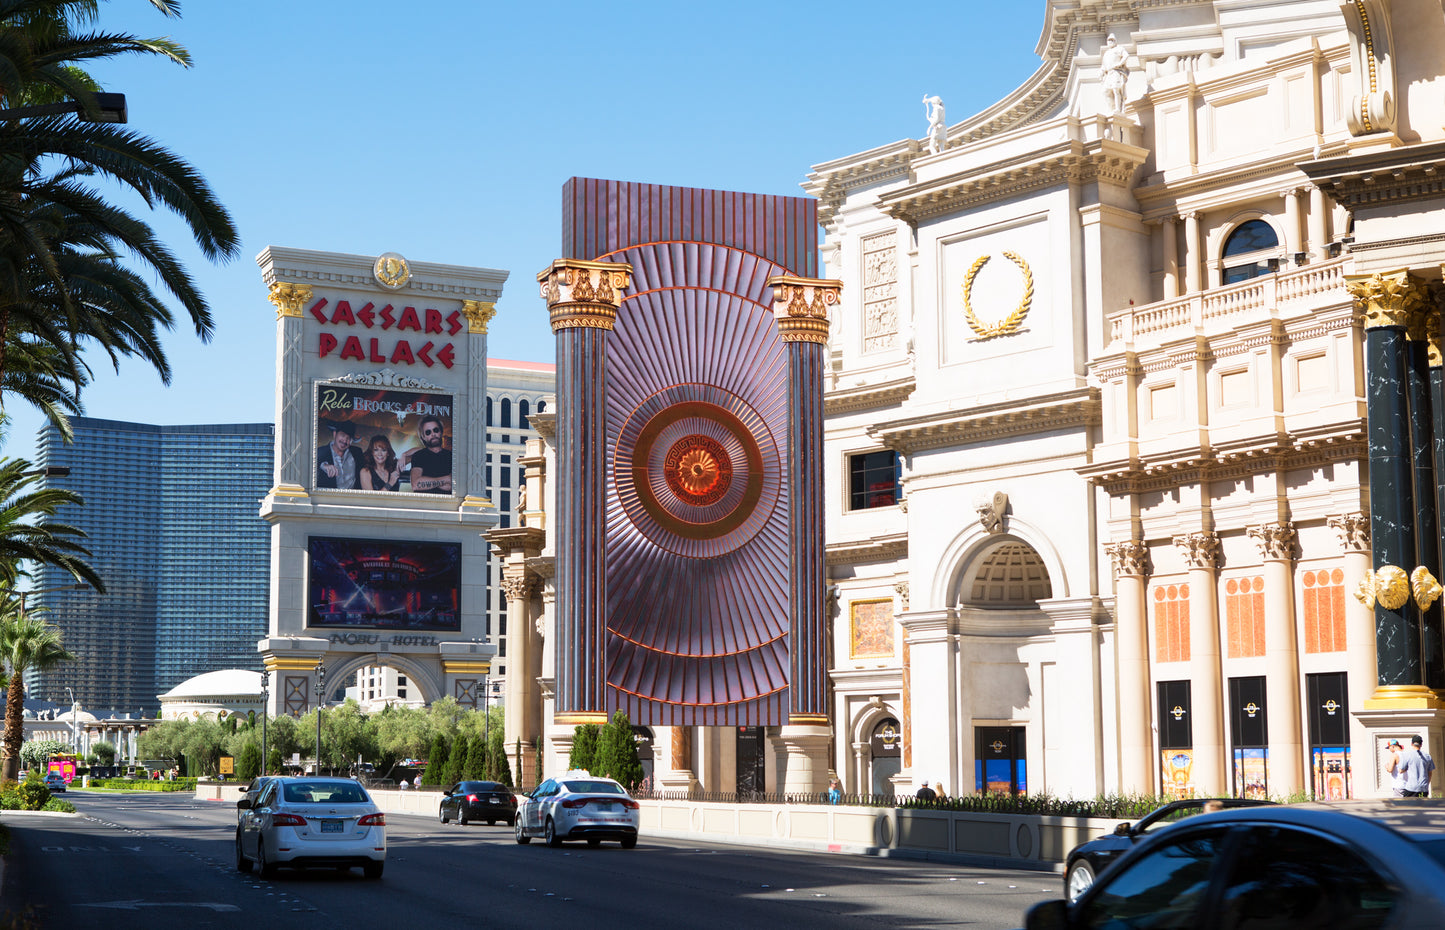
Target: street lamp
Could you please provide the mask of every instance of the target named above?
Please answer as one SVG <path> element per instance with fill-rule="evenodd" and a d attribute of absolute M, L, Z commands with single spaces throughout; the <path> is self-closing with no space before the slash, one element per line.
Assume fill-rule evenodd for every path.
<path fill-rule="evenodd" d="M 316 767 L 315 774 L 320 777 L 321 757 L 321 714 L 325 693 L 325 681 L 326 669 L 323 663 L 318 662 L 315 668 L 316 679 L 315 692 L 317 697 L 316 740 Z"/>
<path fill-rule="evenodd" d="M 69 101 L 58 103 L 37 105 L 0 110 L 0 121 L 13 121 L 28 118 L 51 115 L 76 114 L 82 122 L 124 124 L 129 120 L 125 94 L 100 92 L 93 95 L 93 107 L 81 101 Z"/>
<path fill-rule="evenodd" d="M 267 758 L 267 721 L 269 701 L 269 669 L 263 673 L 263 679 L 261 688 L 262 704 L 262 724 L 263 730 L 261 744 L 262 759 L 261 764 L 261 774 L 266 774 L 268 765 Z"/>
<path fill-rule="evenodd" d="M 71 702 L 70 728 L 72 733 L 72 753 L 77 753 L 78 747 L 77 722 L 79 703 L 75 698 L 74 694 L 71 688 L 67 686 L 64 689 L 69 697 Z"/>

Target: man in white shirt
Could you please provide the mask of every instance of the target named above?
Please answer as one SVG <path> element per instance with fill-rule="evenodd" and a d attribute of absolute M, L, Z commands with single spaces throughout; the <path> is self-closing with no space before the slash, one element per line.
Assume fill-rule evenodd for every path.
<path fill-rule="evenodd" d="M 1411 749 L 1400 751 L 1398 767 L 1402 797 L 1428 797 L 1430 790 L 1430 779 L 1435 766 L 1430 756 L 1423 749 L 1423 738 L 1417 734 L 1412 739 Z"/>

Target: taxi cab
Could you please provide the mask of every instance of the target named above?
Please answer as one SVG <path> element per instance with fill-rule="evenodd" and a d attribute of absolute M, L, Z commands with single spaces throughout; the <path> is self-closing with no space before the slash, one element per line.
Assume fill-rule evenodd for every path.
<path fill-rule="evenodd" d="M 564 840 L 586 840 L 590 846 L 597 846 L 604 840 L 617 840 L 625 850 L 636 846 L 641 810 L 622 785 L 613 779 L 593 775 L 583 770 L 574 770 L 545 781 L 524 797 L 516 815 L 515 834 L 517 844 L 528 844 L 533 837 L 540 837 L 551 847 L 560 846 Z"/>

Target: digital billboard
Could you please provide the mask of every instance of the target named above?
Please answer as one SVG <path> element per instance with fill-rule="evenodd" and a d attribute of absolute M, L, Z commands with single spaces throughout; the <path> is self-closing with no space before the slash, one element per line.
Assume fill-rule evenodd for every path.
<path fill-rule="evenodd" d="M 314 487 L 324 489 L 452 494 L 453 395 L 449 394 L 350 384 L 319 383 L 316 388 L 316 402 Z"/>
<path fill-rule="evenodd" d="M 363 539 L 312 536 L 308 538 L 309 561 L 307 626 L 419 631 L 459 631 L 460 625 L 461 544 L 449 543 Z"/>

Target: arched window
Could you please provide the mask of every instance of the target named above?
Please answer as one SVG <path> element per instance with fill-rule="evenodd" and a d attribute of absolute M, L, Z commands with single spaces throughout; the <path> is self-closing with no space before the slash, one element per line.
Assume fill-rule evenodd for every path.
<path fill-rule="evenodd" d="M 542 413 L 546 411 L 547 405 L 545 399 L 540 399 L 537 404 L 537 413 Z"/>
<path fill-rule="evenodd" d="M 501 402 L 501 428 L 506 429 L 511 428 L 512 414 L 512 406 L 510 398 L 503 398 Z"/>
<path fill-rule="evenodd" d="M 1223 266 L 1223 285 L 1232 284 L 1270 273 L 1277 268 L 1279 240 L 1272 226 L 1260 219 L 1246 221 L 1233 231 L 1226 241 L 1222 254 Z"/>
<path fill-rule="evenodd" d="M 518 406 L 518 427 L 522 429 L 529 429 L 529 401 L 526 399 L 520 399 Z"/>
<path fill-rule="evenodd" d="M 489 428 L 494 425 L 493 408 L 493 399 L 489 396 L 486 400 L 486 424 Z"/>

